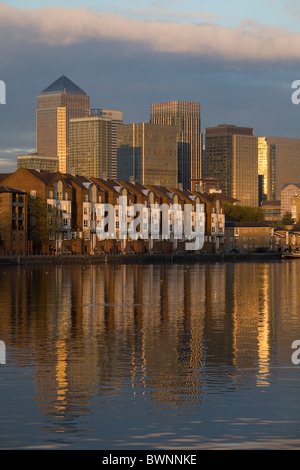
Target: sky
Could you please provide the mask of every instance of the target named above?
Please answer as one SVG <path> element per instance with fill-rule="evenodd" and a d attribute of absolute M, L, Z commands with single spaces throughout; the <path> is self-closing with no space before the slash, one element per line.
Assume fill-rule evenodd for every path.
<path fill-rule="evenodd" d="M 195 1 L 157 0 L 104 1 L 89 0 L 35 1 L 17 1 L 0 2 L 0 78 L 6 85 L 6 104 L 0 104 L 0 173 L 16 170 L 17 155 L 35 151 L 36 99 L 39 93 L 59 77 L 64 74 L 89 94 L 91 107 L 122 110 L 125 123 L 150 121 L 150 103 L 159 101 L 182 100 L 201 102 L 201 127 L 203 134 L 206 127 L 225 123 L 253 127 L 256 136 L 276 136 L 300 138 L 300 106 L 292 102 L 292 83 L 300 78 L 300 2 L 284 0 L 241 0 L 199 0 Z"/>

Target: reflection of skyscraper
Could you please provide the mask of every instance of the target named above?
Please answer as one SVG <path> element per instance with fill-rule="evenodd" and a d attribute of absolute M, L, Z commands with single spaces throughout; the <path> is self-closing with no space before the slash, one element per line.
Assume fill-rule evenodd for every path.
<path fill-rule="evenodd" d="M 37 99 L 36 124 L 36 141 L 37 153 L 46 156 L 59 157 L 59 170 L 64 173 L 68 171 L 69 122 L 71 118 L 88 116 L 90 112 L 89 107 L 89 98 L 85 92 L 65 76 L 63 75 L 41 92 Z"/>
<path fill-rule="evenodd" d="M 176 126 L 177 130 L 178 160 L 178 183 L 182 184 L 184 189 L 191 189 L 191 179 L 198 179 L 202 177 L 202 138 L 201 133 L 200 104 L 183 101 L 169 101 L 171 102 L 151 103 L 151 115 L 150 119 L 152 124 L 160 124 Z"/>

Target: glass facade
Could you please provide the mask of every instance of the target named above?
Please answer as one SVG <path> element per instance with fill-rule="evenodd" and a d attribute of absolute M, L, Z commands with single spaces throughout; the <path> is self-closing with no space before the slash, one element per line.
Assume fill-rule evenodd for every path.
<path fill-rule="evenodd" d="M 258 206 L 259 193 L 258 188 L 258 138 L 253 135 L 253 128 L 238 127 L 233 125 L 220 125 L 205 129 L 205 173 L 207 178 L 215 178 L 219 180 L 221 190 L 226 194 L 240 200 L 239 205 L 252 206 Z"/>
<path fill-rule="evenodd" d="M 111 147 L 110 166 L 110 170 L 111 178 L 116 179 L 117 177 L 117 132 L 120 125 L 123 124 L 123 112 L 118 110 L 98 109 L 91 109 L 90 114 L 94 116 L 102 117 L 111 121 Z"/>
<path fill-rule="evenodd" d="M 71 173 L 88 177 L 105 178 L 115 178 L 115 167 L 112 161 L 112 148 L 111 144 L 112 134 L 111 130 L 112 126 L 110 119 L 101 118 L 96 116 L 91 116 L 86 118 L 70 119 L 70 125 L 69 168 Z"/>
<path fill-rule="evenodd" d="M 169 102 L 152 103 L 150 113 L 150 122 L 154 124 L 168 125 L 175 126 L 177 130 L 177 137 L 178 173 L 178 183 L 182 184 L 183 189 L 191 189 L 191 179 L 200 179 L 202 176 L 202 139 L 201 130 L 200 107 L 200 103 L 181 101 L 171 101 Z"/>
<path fill-rule="evenodd" d="M 163 186 L 177 187 L 177 134 L 175 126 L 167 126 L 148 123 L 139 123 L 135 124 L 124 124 L 118 130 L 118 167 L 117 180 L 129 181 L 133 179 L 135 182 L 145 184 L 155 184 Z"/>

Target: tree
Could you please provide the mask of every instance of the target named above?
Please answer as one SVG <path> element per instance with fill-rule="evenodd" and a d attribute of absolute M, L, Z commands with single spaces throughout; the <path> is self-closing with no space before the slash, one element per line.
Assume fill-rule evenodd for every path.
<path fill-rule="evenodd" d="M 230 218 L 236 221 L 243 222 L 256 222 L 264 220 L 264 212 L 260 207 L 236 206 L 226 203 L 224 205 L 225 216 Z"/>
<path fill-rule="evenodd" d="M 55 235 L 61 231 L 62 225 L 62 215 L 60 210 L 53 206 L 48 204 L 39 197 L 30 196 L 28 200 L 28 215 L 29 223 L 28 230 L 29 234 L 35 234 L 30 237 L 34 240 L 33 241 L 36 246 L 40 246 L 44 243 L 49 240 L 50 235 Z"/>
<path fill-rule="evenodd" d="M 286 211 L 282 218 L 282 224 L 285 225 L 294 225 L 295 221 L 292 216 L 291 212 L 287 211 L 287 213 Z"/>

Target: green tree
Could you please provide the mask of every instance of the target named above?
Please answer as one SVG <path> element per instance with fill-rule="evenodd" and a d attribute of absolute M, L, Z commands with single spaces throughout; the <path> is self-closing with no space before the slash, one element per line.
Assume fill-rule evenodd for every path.
<path fill-rule="evenodd" d="M 34 233 L 33 240 L 35 245 L 39 246 L 49 240 L 50 235 L 55 235 L 61 231 L 62 223 L 62 215 L 60 210 L 53 206 L 48 204 L 39 197 L 30 196 L 28 202 L 28 213 L 29 225 L 28 229 L 29 233 Z"/>
<path fill-rule="evenodd" d="M 238 206 L 238 205 L 235 206 L 231 204 L 225 203 L 224 206 L 225 216 L 230 218 L 236 221 L 243 222 L 256 222 L 264 220 L 264 214 L 263 210 L 259 207 Z"/>

